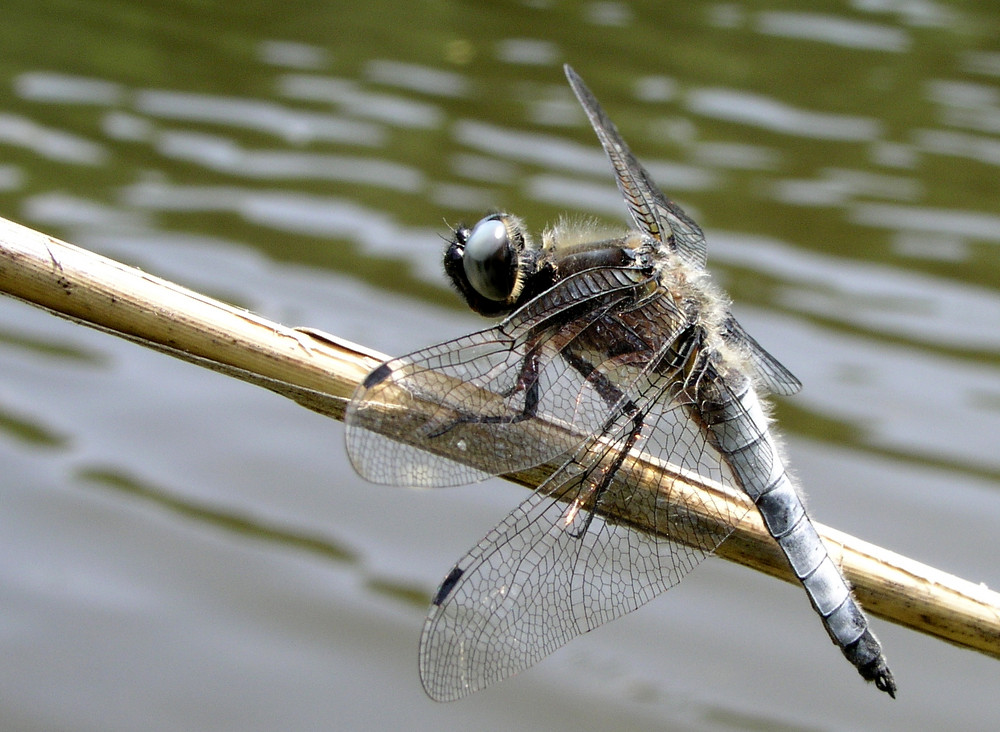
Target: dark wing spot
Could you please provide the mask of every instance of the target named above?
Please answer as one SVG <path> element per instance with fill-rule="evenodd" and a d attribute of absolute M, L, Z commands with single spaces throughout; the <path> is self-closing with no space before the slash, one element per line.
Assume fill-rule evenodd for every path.
<path fill-rule="evenodd" d="M 444 580 L 433 599 L 432 603 L 437 606 L 441 605 L 454 589 L 459 580 L 465 571 L 457 566 L 455 566 Z"/>
<path fill-rule="evenodd" d="M 363 383 L 364 388 L 369 389 L 385 380 L 390 374 L 392 370 L 387 363 L 384 363 L 372 371 L 365 379 Z"/>

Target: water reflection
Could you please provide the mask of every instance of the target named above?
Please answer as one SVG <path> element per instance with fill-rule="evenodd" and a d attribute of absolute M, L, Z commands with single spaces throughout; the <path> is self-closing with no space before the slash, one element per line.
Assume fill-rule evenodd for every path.
<path fill-rule="evenodd" d="M 366 207 L 350 200 L 277 190 L 267 191 L 248 188 L 176 186 L 149 181 L 122 189 L 121 196 L 123 203 L 141 210 L 195 212 L 233 212 L 246 222 L 277 232 L 302 233 L 318 237 L 347 239 L 362 245 L 369 256 L 398 256 L 407 260 L 430 280 L 439 277 L 437 255 L 442 242 L 439 231 L 401 226 L 390 213 Z M 45 211 L 38 211 L 39 216 L 45 216 Z"/>
<path fill-rule="evenodd" d="M 874 119 L 857 116 L 825 113 L 802 109 L 763 95 L 732 89 L 707 88 L 691 91 L 687 97 L 687 106 L 693 113 L 722 120 L 764 129 L 774 132 L 811 138 L 848 142 L 873 140 L 881 135 L 883 130 L 881 123 Z"/>
<path fill-rule="evenodd" d="M 179 132 L 164 132 L 157 136 L 156 146 L 159 153 L 168 158 L 196 163 L 212 170 L 250 179 L 286 179 L 305 180 L 312 179 L 338 181 L 383 187 L 406 192 L 417 192 L 424 186 L 424 175 L 420 170 L 390 161 L 361 156 L 337 155 L 279 150 L 248 150 L 224 137 L 196 132 Z"/>
<path fill-rule="evenodd" d="M 887 204 L 869 204 L 858 204 L 853 208 L 851 216 L 854 221 L 870 226 L 897 230 L 923 232 L 935 234 L 947 234 L 990 243 L 1000 242 L 1000 216 L 976 211 L 939 209 L 923 207 L 909 207 Z"/>
<path fill-rule="evenodd" d="M 862 171 L 833 168 L 819 170 L 816 179 L 804 179 L 786 178 L 776 182 L 773 189 L 776 200 L 793 205 L 832 206 L 843 205 L 858 197 L 872 197 L 914 201 L 924 193 L 924 186 L 913 178 Z"/>
<path fill-rule="evenodd" d="M 959 350 L 1000 353 L 1000 330 L 994 325 L 1000 322 L 1000 294 L 993 290 L 956 284 L 947 280 L 880 265 L 862 263 L 843 258 L 799 251 L 785 243 L 759 237 L 718 233 L 713 237 L 714 253 L 718 261 L 769 276 L 781 284 L 775 290 L 775 301 L 795 312 L 810 312 L 822 319 L 841 323 L 857 330 L 880 333 L 895 340 L 901 337 L 927 347 L 944 347 Z"/>
<path fill-rule="evenodd" d="M 46 158 L 60 162 L 82 165 L 96 166 L 105 163 L 109 154 L 103 146 L 74 134 L 39 124 L 29 118 L 15 114 L 0 113 L 0 143 L 11 146 L 24 148 Z"/>
<path fill-rule="evenodd" d="M 498 41 L 496 47 L 496 55 L 499 60 L 507 63 L 546 66 L 554 66 L 562 55 L 555 43 L 537 39 L 521 38 L 512 38 Z"/>
<path fill-rule="evenodd" d="M 375 83 L 394 86 L 411 91 L 432 96 L 455 97 L 465 96 L 469 93 L 470 83 L 464 75 L 443 69 L 386 59 L 378 59 L 365 62 L 364 76 L 370 81 Z"/>
<path fill-rule="evenodd" d="M 326 49 L 315 45 L 286 41 L 268 40 L 260 43 L 258 49 L 259 58 L 265 63 L 277 66 L 304 69 L 312 69 L 321 68 L 328 65 L 331 59 Z"/>
<path fill-rule="evenodd" d="M 940 117 L 944 124 L 985 132 L 1000 133 L 1000 89 L 985 84 L 954 80 L 938 80 L 930 80 L 926 85 L 928 100 L 942 106 Z"/>
<path fill-rule="evenodd" d="M 243 128 L 268 133 L 298 144 L 318 141 L 341 142 L 367 146 L 378 146 L 384 143 L 384 133 L 379 126 L 328 114 L 289 108 L 274 102 L 163 90 L 138 91 L 135 102 L 136 110 L 157 118 L 205 123 L 233 128 Z"/>
<path fill-rule="evenodd" d="M 443 113 L 437 106 L 427 103 L 388 94 L 365 91 L 354 81 L 326 77 L 295 75 L 287 75 L 277 80 L 278 93 L 292 99 L 327 102 L 338 106 L 349 114 L 407 128 L 437 128 L 443 123 Z"/>
<path fill-rule="evenodd" d="M 1000 53 L 987 51 L 975 50 L 964 50 L 959 52 L 958 56 L 963 70 L 969 73 L 986 75 L 991 76 L 1000 76 Z"/>
<path fill-rule="evenodd" d="M 123 101 L 124 89 L 121 84 L 105 80 L 39 71 L 34 71 L 21 74 L 14 79 L 13 86 L 15 93 L 23 99 L 60 104 L 114 105 Z"/>
<path fill-rule="evenodd" d="M 910 38 L 904 30 L 896 27 L 817 13 L 766 11 L 758 14 L 756 18 L 756 30 L 763 34 L 824 42 L 846 47 L 896 52 L 904 52 L 910 48 Z"/>

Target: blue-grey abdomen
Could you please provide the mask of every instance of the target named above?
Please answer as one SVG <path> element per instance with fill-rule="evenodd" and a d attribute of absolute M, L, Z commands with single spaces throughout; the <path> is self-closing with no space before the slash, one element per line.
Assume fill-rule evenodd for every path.
<path fill-rule="evenodd" d="M 868 628 L 868 620 L 853 596 L 846 580 L 808 516 L 797 491 L 788 476 L 761 404 L 748 378 L 736 377 L 723 389 L 714 388 L 713 392 L 722 392 L 723 396 L 703 401 L 700 417 L 710 433 L 711 440 L 729 467 L 739 487 L 753 499 L 768 531 L 777 542 L 820 616 L 831 638 L 867 680 L 875 681 L 879 688 L 893 694 L 895 686 L 878 641 Z"/>

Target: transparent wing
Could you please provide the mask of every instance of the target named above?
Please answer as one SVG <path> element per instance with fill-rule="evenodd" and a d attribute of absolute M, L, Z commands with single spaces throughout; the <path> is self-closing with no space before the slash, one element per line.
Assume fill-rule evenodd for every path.
<path fill-rule="evenodd" d="M 723 336 L 729 344 L 744 354 L 748 360 L 760 384 L 771 393 L 790 397 L 802 389 L 802 382 L 754 339 L 733 316 L 729 315 L 723 324 Z"/>
<path fill-rule="evenodd" d="M 632 304 L 647 280 L 640 270 L 626 267 L 592 269 L 561 281 L 494 327 L 389 361 L 374 370 L 356 392 L 345 414 L 348 453 L 359 474 L 374 482 L 425 487 L 466 484 L 493 475 L 518 471 L 569 453 L 607 422 L 610 406 L 591 381 L 559 357 L 567 349 L 574 349 L 594 325 L 609 317 L 614 310 Z"/>
<path fill-rule="evenodd" d="M 687 262 L 703 268 L 706 260 L 706 242 L 702 230 L 678 205 L 664 196 L 621 137 L 616 127 L 581 79 L 571 67 L 566 64 L 565 71 L 569 82 L 586 113 L 614 169 L 618 185 L 631 215 L 637 226 L 665 244 L 674 246 Z M 761 382 L 771 393 L 791 396 L 801 390 L 801 382 L 785 367 L 764 349 L 730 316 L 725 326 L 724 332 L 731 344 L 739 346 L 746 354 Z"/>
<path fill-rule="evenodd" d="M 574 92 L 587 115 L 614 169 L 618 186 L 633 220 L 639 229 L 646 232 L 667 246 L 672 246 L 691 265 L 703 268 L 706 261 L 706 242 L 702 230 L 679 206 L 664 195 L 621 137 L 616 127 L 579 76 L 569 65 L 564 65 L 565 73 Z"/>
<path fill-rule="evenodd" d="M 632 517 L 638 512 L 670 536 L 646 534 L 588 511 L 595 485 L 606 471 L 614 468 L 617 454 L 630 443 L 633 418 L 623 411 L 598 440 L 589 442 L 466 555 L 447 576 L 433 601 L 421 639 L 419 673 L 429 696 L 442 701 L 459 698 L 527 668 L 574 637 L 633 610 L 675 584 L 722 541 L 746 511 L 733 502 L 721 501 L 714 508 L 723 515 L 722 523 L 705 522 L 690 501 L 678 500 L 681 484 L 664 475 L 652 491 L 638 485 L 637 471 L 619 470 L 617 479 L 597 500 L 599 510 L 620 516 L 624 506 Z M 633 398 L 647 414 L 642 443 L 650 454 L 663 456 L 684 469 L 731 484 L 733 478 L 688 413 L 688 405 L 669 395 L 676 376 L 652 373 L 634 385 Z M 561 502 L 548 495 L 554 488 L 571 502 Z"/>

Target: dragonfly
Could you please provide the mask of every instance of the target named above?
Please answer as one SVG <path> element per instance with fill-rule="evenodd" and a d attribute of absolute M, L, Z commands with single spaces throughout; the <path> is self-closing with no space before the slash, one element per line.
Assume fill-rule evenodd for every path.
<path fill-rule="evenodd" d="M 575 637 L 635 609 L 671 587 L 720 544 L 753 505 L 787 559 L 831 639 L 864 678 L 894 697 L 896 684 L 868 620 L 809 517 L 786 469 L 767 416 L 766 395 L 794 395 L 802 383 L 750 336 L 731 314 L 729 300 L 709 279 L 704 231 L 655 185 L 579 75 L 567 64 L 564 71 L 608 158 L 633 227 L 601 239 L 587 227 L 562 222 L 534 238 L 512 213 L 491 213 L 472 227 L 456 227 L 444 256 L 444 270 L 473 311 L 501 320 L 491 327 L 387 361 L 373 370 L 356 390 L 345 415 L 348 453 L 357 472 L 374 482 L 434 487 L 464 484 L 553 462 L 557 467 L 542 484 L 452 567 L 433 597 L 420 641 L 419 666 L 422 685 L 432 699 L 456 700 L 528 668 Z M 702 499 L 721 517 L 715 530 L 679 502 L 678 474 L 702 476 L 741 493 L 747 502 Z M 675 470 L 656 473 L 649 491 L 649 471 L 634 469 L 639 452 L 659 458 Z M 670 531 L 642 531 L 622 518 L 625 508 Z"/>

